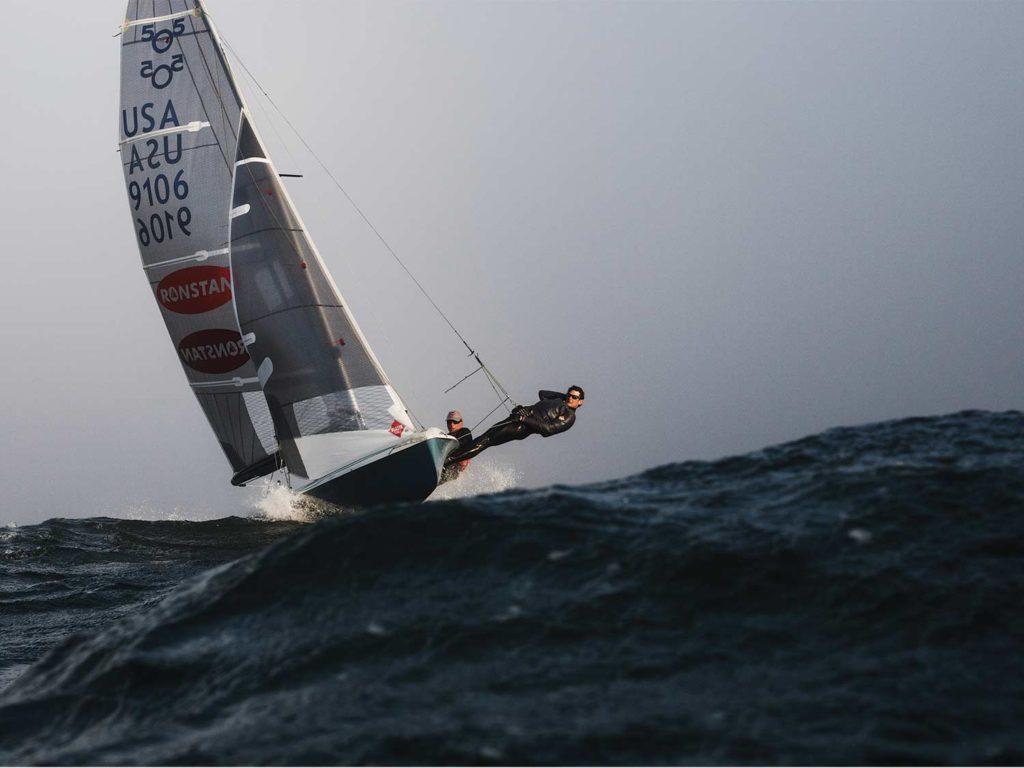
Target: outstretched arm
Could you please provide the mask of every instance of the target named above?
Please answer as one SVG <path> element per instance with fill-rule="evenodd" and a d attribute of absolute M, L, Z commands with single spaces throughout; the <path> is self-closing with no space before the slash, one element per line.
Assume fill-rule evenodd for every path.
<path fill-rule="evenodd" d="M 542 401 L 545 400 L 560 400 L 564 401 L 566 398 L 566 394 L 562 392 L 557 392 L 545 390 L 538 391 L 538 400 Z"/>

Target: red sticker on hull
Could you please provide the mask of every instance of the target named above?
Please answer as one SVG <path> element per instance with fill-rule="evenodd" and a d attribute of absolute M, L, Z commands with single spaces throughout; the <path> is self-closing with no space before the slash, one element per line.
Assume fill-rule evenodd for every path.
<path fill-rule="evenodd" d="M 195 266 L 173 272 L 162 279 L 156 289 L 156 298 L 164 308 L 179 314 L 197 314 L 209 311 L 221 306 L 232 299 L 230 273 L 229 268 L 216 266 Z"/>
<path fill-rule="evenodd" d="M 404 425 L 396 420 L 394 420 L 389 430 L 391 433 L 397 437 L 401 437 L 405 429 Z"/>
<path fill-rule="evenodd" d="M 242 366 L 250 359 L 238 332 L 228 329 L 207 329 L 188 335 L 178 345 L 179 355 L 183 363 L 194 370 L 204 373 L 219 374 L 230 372 Z"/>

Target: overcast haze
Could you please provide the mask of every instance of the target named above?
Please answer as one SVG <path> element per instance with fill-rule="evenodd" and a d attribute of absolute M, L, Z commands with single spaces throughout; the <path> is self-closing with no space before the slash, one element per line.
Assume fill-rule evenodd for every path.
<path fill-rule="evenodd" d="M 573 431 L 498 448 L 480 457 L 517 468 L 523 486 L 587 482 L 631 474 L 660 464 L 740 453 L 841 425 L 963 409 L 1021 409 L 1024 273 L 1024 3 L 293 2 L 208 0 L 209 10 L 227 42 L 458 328 L 520 402 L 533 403 L 537 389 L 581 384 L 588 396 Z M 117 153 L 120 0 L 56 3 L 6 2 L 3 41 L 2 204 L 5 240 L 0 486 L 4 523 L 90 515 L 200 518 L 252 513 L 253 492 L 229 487 L 230 469 L 191 394 L 142 272 Z M 251 107 L 281 171 L 307 174 L 287 184 L 315 241 L 398 391 L 422 421 L 440 425 L 448 408 L 459 407 L 473 424 L 497 403 L 476 378 L 447 396 L 442 391 L 473 369 L 460 343 L 279 118 L 253 97 Z"/>

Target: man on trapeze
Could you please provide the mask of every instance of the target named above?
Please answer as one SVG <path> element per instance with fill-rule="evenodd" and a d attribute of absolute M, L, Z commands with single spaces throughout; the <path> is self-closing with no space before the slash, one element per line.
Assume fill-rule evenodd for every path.
<path fill-rule="evenodd" d="M 466 447 L 460 446 L 448 456 L 445 462 L 445 467 L 474 457 L 485 449 L 516 440 L 521 440 L 532 434 L 539 434 L 546 437 L 566 431 L 574 424 L 576 410 L 583 404 L 584 392 L 581 387 L 574 385 L 569 387 L 565 394 L 549 391 L 538 392 L 539 402 L 531 406 L 517 406 L 513 408 L 508 418 L 497 423 Z"/>

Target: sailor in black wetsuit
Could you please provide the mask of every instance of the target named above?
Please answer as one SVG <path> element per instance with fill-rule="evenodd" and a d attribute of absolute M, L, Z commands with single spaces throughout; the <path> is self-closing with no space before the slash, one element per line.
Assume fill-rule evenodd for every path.
<path fill-rule="evenodd" d="M 566 431 L 574 425 L 576 409 L 583 404 L 584 391 L 576 385 L 569 387 L 566 394 L 548 391 L 539 392 L 539 402 L 530 407 L 520 406 L 515 407 L 508 418 L 494 425 L 478 438 L 468 448 L 458 447 L 446 460 L 446 466 L 471 458 L 488 448 L 515 440 L 521 440 L 532 434 L 539 434 L 546 437 Z"/>

